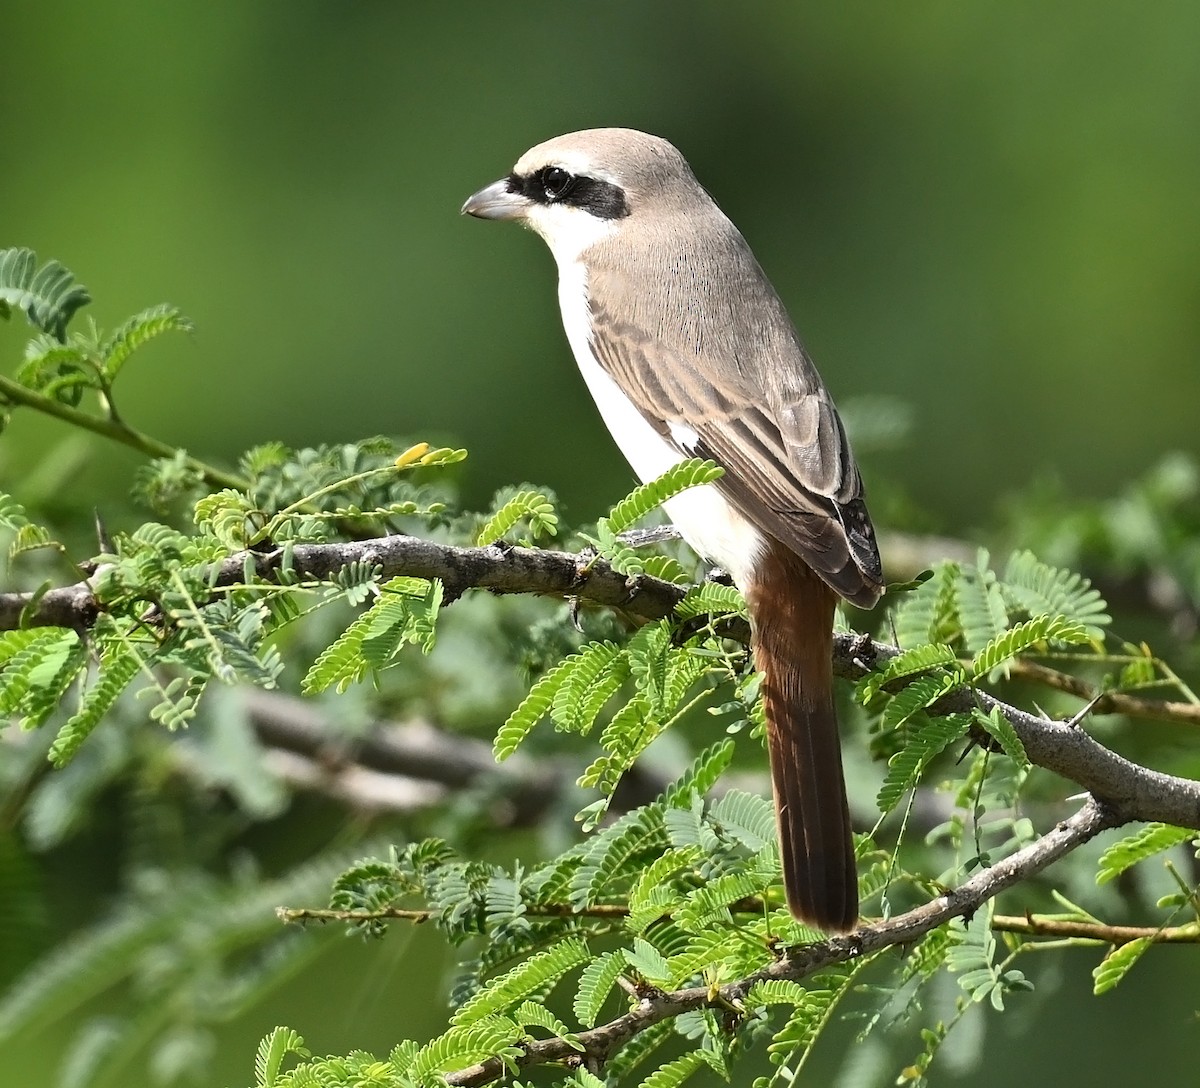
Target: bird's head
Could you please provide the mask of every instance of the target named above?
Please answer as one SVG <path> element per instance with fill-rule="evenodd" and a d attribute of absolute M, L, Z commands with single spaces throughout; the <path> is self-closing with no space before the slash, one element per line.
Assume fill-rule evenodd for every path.
<path fill-rule="evenodd" d="M 545 240 L 560 263 L 575 260 L 592 245 L 626 231 L 650 216 L 686 209 L 689 202 L 708 199 L 681 154 L 667 140 L 631 129 L 607 128 L 580 131 L 560 136 L 532 148 L 519 158 L 510 174 L 473 194 L 462 207 L 462 213 L 486 219 L 510 219 L 522 222 Z"/>

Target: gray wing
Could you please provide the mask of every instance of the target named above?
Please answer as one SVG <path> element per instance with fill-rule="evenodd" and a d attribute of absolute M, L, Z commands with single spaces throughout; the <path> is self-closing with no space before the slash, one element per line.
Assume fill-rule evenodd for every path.
<path fill-rule="evenodd" d="M 881 565 L 873 529 L 862 495 L 862 482 L 839 417 L 819 376 L 787 322 L 788 337 L 764 343 L 760 331 L 755 349 L 776 354 L 772 366 L 712 354 L 723 346 L 720 334 L 692 338 L 697 350 L 671 349 L 663 335 L 653 336 L 635 324 L 618 320 L 592 295 L 592 348 L 596 359 L 665 438 L 688 455 L 710 458 L 727 470 L 716 486 L 751 522 L 795 552 L 839 594 L 860 607 L 872 607 L 882 591 Z M 743 329 L 740 344 L 757 334 Z"/>

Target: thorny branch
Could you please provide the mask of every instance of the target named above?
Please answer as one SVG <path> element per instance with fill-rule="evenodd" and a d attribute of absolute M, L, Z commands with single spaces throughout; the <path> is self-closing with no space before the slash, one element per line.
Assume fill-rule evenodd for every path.
<path fill-rule="evenodd" d="M 384 578 L 400 575 L 442 580 L 449 601 L 471 588 L 500 592 L 569 597 L 611 607 L 619 607 L 644 620 L 658 619 L 669 615 L 685 592 L 679 586 L 646 576 L 631 579 L 611 569 L 605 562 L 565 552 L 505 546 L 469 547 L 446 545 L 402 534 L 360 541 L 297 545 L 289 554 L 290 572 L 300 579 L 324 579 L 354 563 L 378 566 Z M 29 610 L 24 622 L 30 626 L 62 626 L 82 630 L 94 625 L 101 608 L 86 581 L 50 590 L 40 596 L 30 593 L 0 593 L 0 631 L 20 627 L 23 613 Z M 239 552 L 222 561 L 217 574 L 217 585 L 234 585 L 244 580 L 248 567 L 259 579 L 276 580 L 284 563 L 283 549 L 266 553 Z"/>
<path fill-rule="evenodd" d="M 354 562 L 379 566 L 385 578 L 401 574 L 443 581 L 449 601 L 471 588 L 501 593 L 535 594 L 576 599 L 619 609 L 638 619 L 653 620 L 669 616 L 687 589 L 646 575 L 627 577 L 596 558 L 549 550 L 502 546 L 472 547 L 451 546 L 402 534 L 370 540 L 295 546 L 289 557 L 291 575 L 306 579 L 324 579 Z M 1200 783 L 1143 768 L 1108 749 L 1075 724 L 1034 715 L 976 689 L 961 689 L 941 701 L 945 709 L 999 708 L 1016 729 L 1031 762 L 1064 776 L 1131 819 L 1154 820 L 1200 829 Z M 0 594 L 0 630 L 19 626 L 24 611 L 28 623 L 85 628 L 94 623 L 100 607 L 85 582 L 35 595 L 16 593 Z M 843 678 L 855 680 L 899 652 L 898 648 L 862 635 L 838 635 L 834 645 L 834 671 Z M 234 585 L 245 579 L 248 568 L 265 581 L 278 577 L 285 557 L 281 549 L 270 553 L 242 552 L 223 560 L 217 572 L 217 584 Z M 733 638 L 748 639 L 746 625 L 738 621 L 724 632 Z"/>
<path fill-rule="evenodd" d="M 698 1008 L 738 1009 L 756 981 L 772 979 L 799 981 L 831 966 L 896 946 L 906 946 L 954 917 L 969 916 L 1005 889 L 1026 879 L 1101 833 L 1124 822 L 1124 818 L 1090 798 L 1078 812 L 1032 843 L 992 867 L 984 869 L 948 893 L 896 917 L 863 925 L 852 933 L 788 950 L 787 955 L 748 977 L 715 989 L 699 987 L 643 996 L 631 1011 L 599 1027 L 578 1033 L 575 1038 L 584 1048 L 584 1061 L 597 1070 L 622 1046 L 655 1024 Z M 523 1068 L 551 1063 L 579 1061 L 580 1053 L 562 1039 L 554 1038 L 529 1043 L 516 1063 Z M 499 1080 L 506 1071 L 501 1059 L 489 1059 L 445 1076 L 448 1085 L 473 1087 Z"/>
<path fill-rule="evenodd" d="M 1009 670 L 1011 676 L 1036 682 L 1070 694 L 1092 704 L 1092 712 L 1098 714 L 1123 714 L 1134 717 L 1171 722 L 1200 725 L 1200 704 L 1140 697 L 1120 692 L 1105 692 L 1093 684 L 1078 677 L 1033 661 L 1022 660 L 1012 663 Z"/>

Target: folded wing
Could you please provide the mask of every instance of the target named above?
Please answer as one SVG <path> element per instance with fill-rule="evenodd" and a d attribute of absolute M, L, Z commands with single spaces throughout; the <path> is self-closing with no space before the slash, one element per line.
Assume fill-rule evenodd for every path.
<path fill-rule="evenodd" d="M 618 320 L 592 300 L 592 347 L 595 358 L 665 438 L 686 454 L 710 458 L 727 470 L 716 486 L 755 525 L 793 551 L 840 595 L 860 607 L 872 607 L 882 590 L 881 566 L 874 533 L 862 496 L 862 482 L 835 407 L 810 360 L 796 343 L 789 357 L 769 361 L 719 358 L 708 352 L 671 349 L 661 332 L 656 337 L 632 324 Z"/>

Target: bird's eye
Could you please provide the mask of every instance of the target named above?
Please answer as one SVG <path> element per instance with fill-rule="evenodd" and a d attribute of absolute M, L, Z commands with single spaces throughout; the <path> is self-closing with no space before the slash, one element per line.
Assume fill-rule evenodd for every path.
<path fill-rule="evenodd" d="M 559 167 L 547 167 L 541 173 L 541 184 L 547 200 L 556 201 L 567 195 L 575 183 L 575 177 L 565 170 Z"/>

